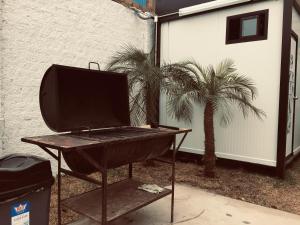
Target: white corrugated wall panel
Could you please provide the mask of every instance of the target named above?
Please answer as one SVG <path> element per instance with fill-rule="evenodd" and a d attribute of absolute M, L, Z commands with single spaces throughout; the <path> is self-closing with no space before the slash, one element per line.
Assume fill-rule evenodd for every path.
<path fill-rule="evenodd" d="M 250 77 L 254 80 L 259 91 L 259 95 L 254 104 L 262 109 L 267 113 L 267 117 L 263 122 L 250 115 L 245 121 L 236 108 L 233 108 L 234 116 L 233 122 L 228 127 L 223 127 L 219 125 L 217 115 L 215 126 L 216 150 L 219 157 L 273 166 L 277 165 L 276 164 L 279 97 L 281 53 L 283 1 L 269 1 L 232 8 L 187 18 L 162 24 L 162 41 L 161 54 L 162 62 L 176 62 L 182 60 L 193 58 L 201 64 L 206 65 L 211 64 L 215 65 L 222 60 L 229 57 L 235 61 L 240 72 Z M 226 18 L 229 16 L 261 10 L 269 8 L 269 28 L 267 40 L 227 45 L 225 44 L 226 30 Z M 191 127 L 194 131 L 188 136 L 187 140 L 183 146 L 182 150 L 202 154 L 204 147 L 203 116 L 203 107 L 197 106 L 194 107 L 194 116 L 191 124 L 186 124 L 177 121 L 169 117 L 166 110 L 166 99 L 162 95 L 160 117 L 161 123 L 179 126 Z"/>
<path fill-rule="evenodd" d="M 294 134 L 294 153 L 298 151 L 300 151 L 300 98 L 297 102 L 296 100 L 295 109 L 295 115 Z M 300 37 L 300 16 L 295 9 L 293 9 L 293 13 L 292 26 L 293 31 Z M 296 96 L 300 97 L 300 45 L 298 42 L 298 53 L 297 72 L 296 91 Z"/>

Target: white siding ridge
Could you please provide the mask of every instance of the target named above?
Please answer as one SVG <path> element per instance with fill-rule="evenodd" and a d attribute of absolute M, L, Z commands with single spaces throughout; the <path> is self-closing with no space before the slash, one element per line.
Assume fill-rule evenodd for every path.
<path fill-rule="evenodd" d="M 1 118 L 0 116 L 0 157 L 1 157 L 3 153 L 3 149 L 4 135 L 4 118 Z"/>
<path fill-rule="evenodd" d="M 295 155 L 299 153 L 300 151 L 300 146 L 298 146 L 295 150 L 294 148 L 293 154 Z"/>
<path fill-rule="evenodd" d="M 196 5 L 179 9 L 179 16 L 184 16 L 193 14 L 207 11 L 215 9 L 222 8 L 226 7 L 243 3 L 252 1 L 250 0 L 217 0 L 215 1 L 209 2 Z"/>
<path fill-rule="evenodd" d="M 216 156 L 220 158 L 222 158 L 234 160 L 246 162 L 263 165 L 274 167 L 276 167 L 276 161 L 263 159 L 246 156 L 237 155 L 231 154 L 226 153 L 216 152 Z M 202 149 L 190 148 L 186 148 L 184 147 L 179 149 L 181 150 L 179 151 L 203 155 L 204 154 L 204 150 Z M 296 151 L 300 151 L 300 147 L 299 149 Z"/>

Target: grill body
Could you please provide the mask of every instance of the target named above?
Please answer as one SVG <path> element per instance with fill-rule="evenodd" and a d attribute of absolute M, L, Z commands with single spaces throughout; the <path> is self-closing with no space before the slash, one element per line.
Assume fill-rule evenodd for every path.
<path fill-rule="evenodd" d="M 135 162 L 143 161 L 159 157 L 165 153 L 170 149 L 173 139 L 172 135 L 161 137 L 152 137 L 145 140 L 139 140 L 127 141 L 123 143 L 117 143 L 106 146 L 87 149 L 83 150 L 87 153 L 94 159 L 103 167 L 106 165 L 107 169 L 115 168 L 123 165 Z M 86 160 L 81 157 L 80 153 L 73 151 L 63 153 L 63 156 L 67 164 L 73 171 L 86 174 L 89 174 L 97 171 L 97 169 Z M 104 153 L 106 155 L 104 158 Z"/>
<path fill-rule="evenodd" d="M 107 168 L 114 168 L 128 163 L 142 161 L 157 157 L 165 153 L 170 147 L 175 134 L 168 134 L 157 129 L 147 129 L 130 127 L 128 83 L 127 76 L 123 74 L 57 65 L 53 65 L 45 72 L 40 89 L 40 104 L 41 112 L 45 122 L 50 129 L 56 132 L 70 132 L 64 135 L 69 136 L 78 140 L 84 139 L 93 141 L 104 142 L 101 146 L 87 148 L 83 150 L 101 165 L 106 164 Z M 70 168 L 74 171 L 81 173 L 89 174 L 98 170 L 83 158 L 78 151 L 70 151 L 68 152 L 63 152 L 63 157 Z"/>

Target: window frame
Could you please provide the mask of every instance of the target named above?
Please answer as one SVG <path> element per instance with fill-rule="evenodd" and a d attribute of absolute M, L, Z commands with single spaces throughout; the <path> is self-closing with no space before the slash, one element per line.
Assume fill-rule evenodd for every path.
<path fill-rule="evenodd" d="M 227 17 L 226 30 L 226 44 L 232 44 L 248 42 L 266 40 L 268 39 L 268 33 L 269 13 L 269 9 L 265 9 L 267 10 L 262 10 L 253 12 L 236 15 Z M 247 36 L 243 37 L 242 34 L 243 30 L 242 29 L 243 24 L 243 20 L 254 18 L 255 17 L 257 17 L 257 30 L 256 35 Z M 234 40 L 230 40 L 230 22 L 235 19 L 238 19 L 240 24 L 240 29 L 239 38 Z M 264 26 L 264 31 L 262 35 L 259 34 L 259 25 L 261 18 L 262 13 L 265 17 Z"/>

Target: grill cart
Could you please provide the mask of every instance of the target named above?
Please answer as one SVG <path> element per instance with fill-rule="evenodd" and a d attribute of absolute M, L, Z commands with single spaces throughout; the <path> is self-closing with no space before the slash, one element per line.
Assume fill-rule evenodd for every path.
<path fill-rule="evenodd" d="M 147 205 L 170 194 L 172 195 L 171 206 L 171 218 L 173 222 L 175 169 L 175 155 L 190 130 L 161 126 L 157 128 L 142 128 L 130 126 L 128 83 L 126 74 L 122 74 L 85 69 L 56 65 L 52 65 L 45 73 L 40 89 L 40 106 L 42 115 L 48 127 L 59 134 L 36 137 L 22 138 L 22 141 L 37 145 L 58 161 L 58 224 L 61 225 L 61 209 L 62 205 L 103 225 L 124 215 Z M 150 159 L 158 160 L 169 164 L 172 170 L 172 190 L 164 189 L 158 194 L 153 194 L 137 189 L 143 184 L 134 179 L 132 171 L 132 163 L 143 161 Z M 61 177 L 62 173 L 99 185 L 97 189 L 67 199 L 61 200 Z M 107 170 L 128 164 L 128 179 L 108 185 L 107 180 Z M 173 147 L 173 159 L 169 161 L 158 158 L 166 152 Z M 90 178 L 88 175 L 99 171 L 102 175 L 101 181 Z M 71 170 L 65 169 L 61 167 L 62 156 Z M 181 134 L 181 141 L 176 145 L 176 134 Z"/>

